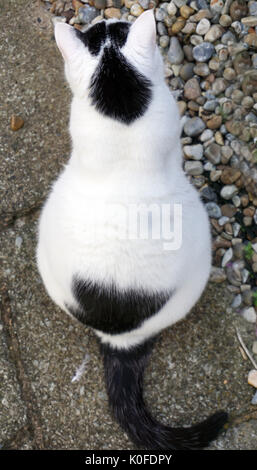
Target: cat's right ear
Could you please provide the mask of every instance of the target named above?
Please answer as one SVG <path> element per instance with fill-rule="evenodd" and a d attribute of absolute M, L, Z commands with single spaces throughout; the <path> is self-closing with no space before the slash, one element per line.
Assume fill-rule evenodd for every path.
<path fill-rule="evenodd" d="M 80 42 L 76 35 L 75 29 L 71 26 L 65 23 L 58 22 L 55 26 L 55 30 L 54 30 L 56 42 L 59 49 L 65 61 L 68 62 L 72 59 L 77 49 Z"/>
<path fill-rule="evenodd" d="M 156 27 L 154 13 L 152 9 L 144 12 L 140 15 L 132 25 L 128 37 L 128 44 L 133 48 L 140 51 L 143 55 L 147 55 L 155 50 L 156 46 Z"/>

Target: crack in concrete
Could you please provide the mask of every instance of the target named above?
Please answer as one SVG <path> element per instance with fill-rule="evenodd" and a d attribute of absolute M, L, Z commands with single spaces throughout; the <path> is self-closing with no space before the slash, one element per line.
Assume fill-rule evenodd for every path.
<path fill-rule="evenodd" d="M 29 378 L 26 372 L 24 364 L 21 358 L 19 340 L 15 331 L 15 317 L 11 307 L 11 300 L 8 294 L 8 289 L 5 283 L 0 287 L 1 301 L 0 305 L 1 311 L 1 317 L 10 359 L 15 366 L 17 378 L 20 387 L 22 399 L 26 408 L 27 416 L 27 423 L 25 426 L 27 433 L 28 432 L 33 443 L 33 448 L 39 450 L 46 449 L 44 439 L 40 413 L 38 407 L 31 385 Z M 4 445 L 9 445 L 11 442 L 15 442 L 16 439 L 20 440 L 20 430 L 14 437 Z"/>
<path fill-rule="evenodd" d="M 11 212 L 8 212 L 0 214 L 0 232 L 1 232 L 13 226 L 18 219 L 25 216 L 32 215 L 36 212 L 41 209 L 42 206 L 45 199 L 46 198 L 41 198 L 43 199 L 38 200 L 35 204 L 27 208 L 23 208 L 19 210 Z"/>

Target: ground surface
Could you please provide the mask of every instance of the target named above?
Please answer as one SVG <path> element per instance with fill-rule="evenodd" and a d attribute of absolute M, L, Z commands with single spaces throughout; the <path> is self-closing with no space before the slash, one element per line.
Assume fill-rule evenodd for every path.
<path fill-rule="evenodd" d="M 133 445 L 115 422 L 109 412 L 103 378 L 103 370 L 97 342 L 92 332 L 73 321 L 56 308 L 46 294 L 37 271 L 35 261 L 36 232 L 40 207 L 52 182 L 69 155 L 69 138 L 67 132 L 69 92 L 63 80 L 63 66 L 54 42 L 49 18 L 36 1 L 2 1 L 0 6 L 1 92 L 2 118 L 0 171 L 1 175 L 0 198 L 1 202 L 0 263 L 1 306 L 0 343 L 0 446 L 6 449 L 133 449 Z M 253 344 L 253 325 L 234 313 L 225 312 L 231 299 L 225 285 L 209 284 L 202 299 L 185 320 L 164 332 L 155 346 L 146 374 L 146 398 L 152 410 L 163 422 L 181 425 L 193 423 L 220 408 L 227 410 L 231 416 L 228 431 L 212 444 L 211 449 L 256 449 L 257 427 L 257 407 L 250 404 L 254 389 L 247 384 L 247 375 L 252 366 L 240 353 L 234 327 L 238 326 L 246 344 Z M 86 353 L 89 357 L 86 371 L 80 381 L 71 383 L 71 379 Z M 25 124 L 17 133 L 10 130 L 10 118 L 12 114 L 22 115 Z"/>

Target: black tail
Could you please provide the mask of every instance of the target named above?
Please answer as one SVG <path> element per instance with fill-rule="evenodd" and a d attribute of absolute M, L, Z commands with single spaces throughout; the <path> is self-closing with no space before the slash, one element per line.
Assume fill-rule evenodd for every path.
<path fill-rule="evenodd" d="M 121 426 L 128 434 L 133 442 L 140 447 L 152 450 L 161 450 L 198 449 L 206 447 L 212 440 L 216 438 L 219 432 L 227 421 L 227 413 L 221 411 L 216 413 L 201 423 L 188 428 L 172 428 L 157 422 L 150 414 L 145 404 L 143 397 L 143 375 L 147 360 L 152 348 L 153 341 L 149 341 L 130 350 L 122 350 L 114 349 L 107 345 L 102 345 L 102 350 L 104 357 L 104 362 L 106 383 L 110 406 L 116 418 Z"/>

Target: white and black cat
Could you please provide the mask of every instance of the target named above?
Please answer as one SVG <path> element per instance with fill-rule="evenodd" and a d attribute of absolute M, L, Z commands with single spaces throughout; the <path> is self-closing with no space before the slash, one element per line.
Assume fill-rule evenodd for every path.
<path fill-rule="evenodd" d="M 37 257 L 39 270 L 46 288 L 53 301 L 65 311 L 93 329 L 100 339 L 103 354 L 109 403 L 116 418 L 137 445 L 150 449 L 193 449 L 205 447 L 216 436 L 227 420 L 227 413 L 220 411 L 199 424 L 189 428 L 172 428 L 157 422 L 149 412 L 143 399 L 143 373 L 154 338 L 161 331 L 184 317 L 199 298 L 208 280 L 211 263 L 211 248 L 208 218 L 197 192 L 187 179 L 182 168 L 182 153 L 180 143 L 181 122 L 177 106 L 165 82 L 162 57 L 156 44 L 156 33 L 154 16 L 152 10 L 144 12 L 133 24 L 115 20 L 101 21 L 82 33 L 66 24 L 58 23 L 55 28 L 56 42 L 64 58 L 66 76 L 73 93 L 70 122 L 70 131 L 72 139 L 72 152 L 69 162 L 53 186 L 40 217 Z M 126 215 L 132 207 L 152 207 L 159 208 L 169 206 L 171 228 L 175 228 L 175 205 L 182 207 L 181 224 L 181 240 L 174 249 L 164 249 L 165 236 L 161 233 L 159 237 L 145 237 L 129 236 Z M 158 218 L 152 217 L 152 229 Z"/>

